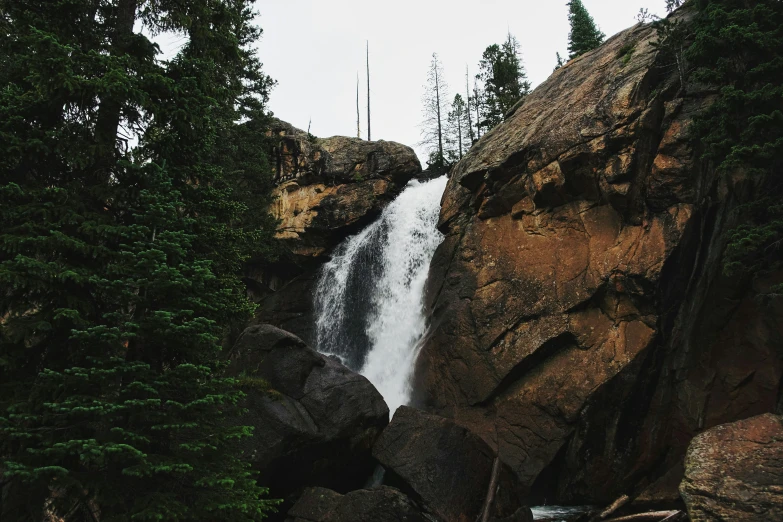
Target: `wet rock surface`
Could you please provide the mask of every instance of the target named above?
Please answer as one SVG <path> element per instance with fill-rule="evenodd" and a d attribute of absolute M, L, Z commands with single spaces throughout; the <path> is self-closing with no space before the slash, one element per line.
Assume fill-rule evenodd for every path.
<path fill-rule="evenodd" d="M 423 522 L 427 520 L 414 503 L 397 489 L 385 486 L 354 491 L 345 495 L 323 488 L 310 488 L 305 491 L 293 507 L 289 510 L 286 522 Z"/>
<path fill-rule="evenodd" d="M 680 490 L 687 506 L 690 519 L 694 522 L 708 522 L 725 520 L 738 521 L 762 521 L 783 520 L 783 416 L 766 414 L 736 422 L 715 427 L 695 437 L 689 447 L 685 461 L 685 475 Z"/>
<path fill-rule="evenodd" d="M 398 485 L 422 503 L 425 509 L 442 520 L 453 522 L 474 522 L 480 514 L 486 497 L 491 478 L 495 456 L 489 446 L 478 437 L 452 421 L 404 406 L 397 410 L 390 424 L 383 432 L 373 447 L 373 456 L 387 469 L 386 482 Z M 497 492 L 492 512 L 499 520 L 512 515 L 520 508 L 521 497 L 514 485 L 514 477 L 508 469 L 503 468 L 500 473 Z"/>
<path fill-rule="evenodd" d="M 416 367 L 417 398 L 427 410 L 449 418 L 482 438 L 513 472 L 523 489 L 538 500 L 547 495 L 550 502 L 606 505 L 625 493 L 633 498 L 647 489 L 650 499 L 671 498 L 688 442 L 696 433 L 718 424 L 775 410 L 783 371 L 783 300 L 769 291 L 783 276 L 780 272 L 753 279 L 723 276 L 721 257 L 729 230 L 738 223 L 737 206 L 760 187 L 740 173 L 719 176 L 702 163 L 686 136 L 695 116 L 710 100 L 709 94 L 695 86 L 682 87 L 651 46 L 656 30 L 640 24 L 609 39 L 603 46 L 568 63 L 528 96 L 507 120 L 483 137 L 455 168 L 444 195 L 439 227 L 447 236 L 433 258 L 427 289 L 431 326 Z M 688 23 L 688 5 L 673 15 Z"/>
<path fill-rule="evenodd" d="M 382 397 L 367 379 L 353 372 L 331 358 L 325 357 L 311 349 L 298 337 L 269 325 L 257 325 L 248 328 L 238 340 L 230 354 L 229 375 L 236 377 L 247 396 L 243 405 L 249 412 L 239 421 L 254 427 L 254 436 L 244 442 L 245 449 L 260 474 L 259 481 L 272 487 L 272 496 L 284 497 L 305 486 L 322 486 L 345 492 L 361 487 L 376 466 L 370 454 L 372 445 L 388 422 L 388 409 Z"/>

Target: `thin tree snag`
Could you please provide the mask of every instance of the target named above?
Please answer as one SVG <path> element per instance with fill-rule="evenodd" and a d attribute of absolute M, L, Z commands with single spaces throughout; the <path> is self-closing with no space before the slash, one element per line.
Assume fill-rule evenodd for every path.
<path fill-rule="evenodd" d="M 359 94 L 359 85 L 360 85 L 358 72 L 357 71 L 356 88 L 356 104 L 357 126 L 357 138 L 361 140 L 360 123 L 360 117 Z"/>
<path fill-rule="evenodd" d="M 367 126 L 368 136 L 367 140 L 371 142 L 371 136 L 370 97 L 370 80 L 369 57 L 369 43 L 367 40 L 366 47 L 366 60 L 367 82 Z"/>
<path fill-rule="evenodd" d="M 494 502 L 495 493 L 496 493 L 500 469 L 500 461 L 498 456 L 494 460 L 491 477 L 484 505 L 482 511 L 481 522 L 488 522 L 489 520 L 491 509 Z"/>

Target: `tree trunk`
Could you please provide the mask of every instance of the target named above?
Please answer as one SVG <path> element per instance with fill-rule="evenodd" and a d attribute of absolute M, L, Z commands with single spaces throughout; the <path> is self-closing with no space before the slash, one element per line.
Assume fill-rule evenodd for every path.
<path fill-rule="evenodd" d="M 442 135 L 441 112 L 440 95 L 439 88 L 440 90 L 438 72 L 436 66 L 435 73 L 435 81 L 436 103 L 436 109 L 438 129 L 438 143 L 439 159 L 442 163 L 444 158 L 443 152 Z"/>
<path fill-rule="evenodd" d="M 108 171 L 113 165 L 116 160 L 117 146 L 117 134 L 125 100 L 120 97 L 107 96 L 101 99 L 95 129 L 95 138 L 100 150 L 99 157 L 100 169 Z M 119 0 L 116 10 L 116 17 L 112 33 L 110 51 L 113 56 L 118 57 L 127 53 L 133 34 L 137 4 L 137 0 Z"/>
<path fill-rule="evenodd" d="M 470 104 L 469 79 L 469 74 L 468 67 L 466 64 L 466 109 L 468 121 L 468 135 L 472 146 L 474 140 L 474 136 L 472 120 Z"/>
<path fill-rule="evenodd" d="M 484 505 L 482 511 L 481 522 L 487 522 L 489 521 L 491 509 L 494 502 L 495 493 L 496 493 L 500 469 L 500 461 L 497 456 L 494 461 L 488 490 Z"/>
<path fill-rule="evenodd" d="M 366 55 L 367 84 L 367 111 L 368 115 L 367 119 L 368 137 L 368 141 L 371 141 L 371 120 L 370 113 L 371 115 L 370 104 L 370 80 L 369 57 L 369 44 L 367 40 Z"/>
<path fill-rule="evenodd" d="M 477 136 L 479 140 L 481 138 L 480 121 L 480 108 L 479 93 L 477 87 L 474 82 L 474 101 L 476 112 L 476 122 Z"/>
<path fill-rule="evenodd" d="M 356 102 L 357 124 L 357 138 L 361 140 L 360 125 L 360 118 L 359 95 L 359 78 L 357 72 L 356 95 Z"/>
<path fill-rule="evenodd" d="M 457 117 L 458 129 L 459 159 L 461 160 L 463 156 L 463 151 L 462 132 L 461 127 L 463 114 L 460 112 Z"/>

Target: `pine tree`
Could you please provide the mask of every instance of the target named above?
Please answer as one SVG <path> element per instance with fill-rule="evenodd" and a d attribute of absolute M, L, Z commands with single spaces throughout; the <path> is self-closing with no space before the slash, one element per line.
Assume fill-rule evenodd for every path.
<path fill-rule="evenodd" d="M 241 394 L 232 380 L 219 377 L 219 355 L 224 329 L 252 311 L 236 273 L 242 262 L 271 234 L 269 219 L 251 215 L 272 175 L 256 140 L 262 133 L 266 96 L 271 83 L 251 49 L 260 32 L 250 25 L 252 14 L 245 1 L 208 1 L 147 5 L 132 0 L 104 3 L 90 1 L 0 0 L 0 215 L 0 467 L 3 485 L 0 518 L 11 521 L 67 517 L 70 521 L 119 520 L 259 520 L 270 509 L 234 442 L 250 434 L 249 428 L 233 424 Z M 157 48 L 137 29 L 140 19 L 152 32 L 175 30 L 188 35 L 188 43 L 171 63 L 156 60 Z M 139 145 L 129 150 L 130 137 L 137 136 Z"/>
<path fill-rule="evenodd" d="M 564 61 L 559 53 L 560 52 L 556 52 L 556 65 L 554 69 L 555 71 L 559 69 L 565 65 L 565 61 Z"/>
<path fill-rule="evenodd" d="M 606 36 L 597 27 L 593 19 L 584 6 L 581 0 L 571 0 L 566 4 L 569 8 L 569 13 L 568 17 L 571 28 L 569 35 L 569 59 L 572 59 L 600 46 Z"/>
<path fill-rule="evenodd" d="M 483 83 L 482 115 L 480 125 L 488 130 L 503 121 L 505 115 L 520 99 L 528 94 L 530 90 L 530 84 L 527 80 L 527 76 L 519 55 L 519 44 L 517 39 L 509 33 L 505 42 L 500 45 L 494 44 L 487 47 L 484 52 L 479 66 L 480 70 L 478 77 Z"/>
<path fill-rule="evenodd" d="M 470 89 L 469 84 L 469 76 L 468 67 L 466 64 L 465 87 L 466 91 L 465 92 L 466 95 L 465 100 L 466 107 L 465 108 L 467 115 L 467 127 L 468 131 L 469 147 L 477 140 L 476 135 L 474 131 L 472 117 L 472 101 Z"/>
<path fill-rule="evenodd" d="M 696 4 L 699 11 L 693 26 L 694 42 L 684 55 L 696 68 L 692 75 L 694 81 L 714 87 L 718 92 L 717 99 L 695 119 L 691 135 L 705 150 L 705 157 L 722 172 L 728 173 L 739 170 L 745 175 L 754 177 L 763 189 L 739 208 L 745 222 L 731 232 L 723 264 L 727 273 L 751 273 L 783 265 L 783 204 L 783 101 L 783 3 L 777 0 L 760 0 L 750 3 L 739 0 L 699 0 Z M 776 291 L 783 292 L 780 285 Z"/>
<path fill-rule="evenodd" d="M 423 113 L 424 119 L 421 125 L 422 139 L 420 144 L 427 148 L 429 156 L 428 162 L 431 168 L 441 171 L 445 170 L 448 165 L 446 158 L 444 145 L 445 133 L 445 126 L 448 108 L 448 87 L 445 80 L 441 63 L 436 53 L 433 53 L 423 97 Z"/>
<path fill-rule="evenodd" d="M 469 149 L 472 144 L 468 130 L 470 126 L 468 116 L 469 114 L 466 103 L 460 94 L 456 94 L 452 103 L 451 108 L 448 114 L 446 130 L 446 159 L 449 164 L 453 164 L 462 159 L 464 153 Z"/>
<path fill-rule="evenodd" d="M 484 94 L 479 83 L 479 74 L 474 79 L 474 85 L 472 95 L 469 99 L 475 112 L 475 121 L 474 125 L 476 130 L 477 139 L 481 139 L 482 123 L 482 109 L 484 106 Z"/>

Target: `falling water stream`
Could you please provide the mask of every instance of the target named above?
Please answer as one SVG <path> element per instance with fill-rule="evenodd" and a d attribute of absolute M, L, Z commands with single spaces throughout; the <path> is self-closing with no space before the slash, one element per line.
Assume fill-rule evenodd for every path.
<path fill-rule="evenodd" d="M 448 179 L 444 176 L 427 182 L 411 181 L 405 189 L 383 212 L 379 219 L 359 233 L 346 239 L 333 253 L 331 261 L 324 265 L 320 273 L 315 296 L 316 322 L 316 344 L 320 352 L 338 357 L 343 363 L 367 377 L 382 394 L 392 413 L 401 405 L 407 404 L 411 395 L 411 377 L 420 341 L 425 331 L 424 290 L 431 260 L 443 237 L 437 228 L 441 197 Z M 533 508 L 534 518 L 552 520 L 567 519 L 584 512 L 587 508 L 544 506 Z M 376 485 L 382 483 L 384 470 L 380 465 L 367 485 Z"/>
<path fill-rule="evenodd" d="M 418 345 L 427 324 L 423 308 L 424 289 L 431 259 L 443 236 L 437 229 L 440 201 L 448 179 L 444 176 L 430 181 L 411 181 L 405 189 L 383 212 L 379 219 L 358 234 L 347 239 L 338 247 L 320 273 L 315 299 L 316 317 L 316 343 L 319 351 L 339 357 L 348 367 L 358 371 L 370 380 L 384 397 L 392 413 L 410 400 L 411 386 L 410 381 Z"/>

